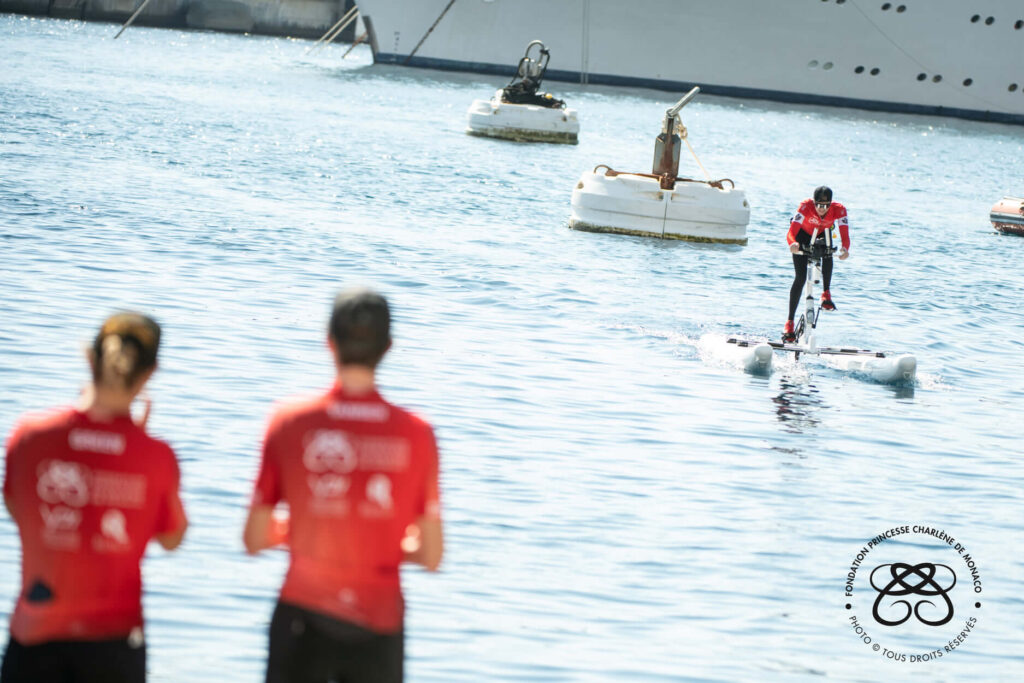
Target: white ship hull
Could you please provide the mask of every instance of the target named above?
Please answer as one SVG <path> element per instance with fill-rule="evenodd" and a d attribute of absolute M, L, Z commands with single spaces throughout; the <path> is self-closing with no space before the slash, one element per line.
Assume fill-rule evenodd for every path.
<path fill-rule="evenodd" d="M 1019 0 L 923 0 L 884 3 L 879 0 L 718 0 L 714 2 L 683 0 L 456 0 L 440 18 L 450 0 L 357 0 L 377 62 L 510 75 L 527 41 L 542 38 L 553 56 L 545 79 L 601 84 L 652 87 L 681 93 L 694 85 L 711 94 L 899 112 L 933 114 L 1024 125 L 1024 9 Z"/>

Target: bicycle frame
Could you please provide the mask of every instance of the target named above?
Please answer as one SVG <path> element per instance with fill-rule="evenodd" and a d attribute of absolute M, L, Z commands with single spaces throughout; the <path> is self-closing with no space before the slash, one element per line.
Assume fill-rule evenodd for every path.
<path fill-rule="evenodd" d="M 801 316 L 794 330 L 797 338 L 797 343 L 805 348 L 805 352 L 813 352 L 817 351 L 815 336 L 816 327 L 821 308 L 820 303 L 816 299 L 814 285 L 820 282 L 822 277 L 821 268 L 822 257 L 829 256 L 835 251 L 830 230 L 825 230 L 823 234 L 825 238 L 825 246 L 823 250 L 815 247 L 819 232 L 816 228 L 811 237 L 810 246 L 802 249 L 803 253 L 808 256 L 805 289 L 805 311 Z"/>

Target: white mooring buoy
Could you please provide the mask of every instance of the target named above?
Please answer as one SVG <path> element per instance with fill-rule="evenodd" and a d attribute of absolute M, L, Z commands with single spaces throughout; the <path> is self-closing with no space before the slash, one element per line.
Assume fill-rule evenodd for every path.
<path fill-rule="evenodd" d="M 577 144 L 579 125 L 576 110 L 567 108 L 565 102 L 539 90 L 550 59 L 550 53 L 540 40 L 534 40 L 527 47 L 526 52 L 519 63 L 516 74 L 507 86 L 499 90 L 488 100 L 474 100 L 467 113 L 467 133 L 474 135 L 521 141 Z M 539 55 L 535 58 L 530 57 L 533 47 L 539 47 Z"/>
<path fill-rule="evenodd" d="M 573 191 L 570 227 L 579 230 L 708 242 L 746 244 L 750 210 L 744 193 L 729 179 L 712 180 L 705 170 L 705 181 L 678 177 L 680 145 L 684 141 L 700 167 L 704 170 L 687 138 L 687 132 L 679 118 L 679 112 L 700 90 L 695 87 L 666 112 L 662 133 L 656 138 L 653 171 L 649 173 L 632 173 L 615 171 L 606 165 L 599 165 L 592 171 L 584 172 Z"/>

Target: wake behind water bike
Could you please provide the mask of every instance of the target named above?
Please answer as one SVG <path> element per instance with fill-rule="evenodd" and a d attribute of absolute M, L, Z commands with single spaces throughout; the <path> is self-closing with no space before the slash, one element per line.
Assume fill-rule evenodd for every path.
<path fill-rule="evenodd" d="M 804 310 L 794 328 L 796 342 L 768 341 L 732 337 L 726 340 L 741 350 L 741 360 L 746 371 L 754 373 L 769 373 L 775 350 L 793 354 L 796 361 L 803 355 L 825 357 L 838 369 L 867 375 L 876 381 L 884 383 L 912 382 L 916 376 L 916 357 L 908 354 L 896 355 L 850 347 L 818 347 L 816 341 L 816 333 L 822 308 L 814 287 L 822 280 L 821 266 L 823 258 L 830 257 L 836 250 L 832 240 L 831 231 L 827 230 L 821 235 L 815 230 L 807 247 L 802 247 L 800 252 L 807 256 L 807 274 L 805 286 Z"/>

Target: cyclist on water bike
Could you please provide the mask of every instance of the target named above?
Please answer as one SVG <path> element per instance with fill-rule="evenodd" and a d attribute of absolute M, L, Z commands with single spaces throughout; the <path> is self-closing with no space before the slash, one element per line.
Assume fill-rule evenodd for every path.
<path fill-rule="evenodd" d="M 788 316 L 782 337 L 783 342 L 792 342 L 796 340 L 793 319 L 806 281 L 808 256 L 802 249 L 810 247 L 812 235 L 817 229 L 817 241 L 823 243 L 826 239 L 826 231 L 830 231 L 833 238 L 838 227 L 842 247 L 838 252 L 840 260 L 848 258 L 850 245 L 847 212 L 842 204 L 832 201 L 833 191 L 827 186 L 820 186 L 814 191 L 813 198 L 804 200 L 793 218 L 786 237 L 793 260 L 795 275 L 790 292 Z M 823 292 L 821 298 L 821 308 L 828 311 L 837 310 L 829 291 L 833 265 L 831 254 L 822 257 Z"/>

